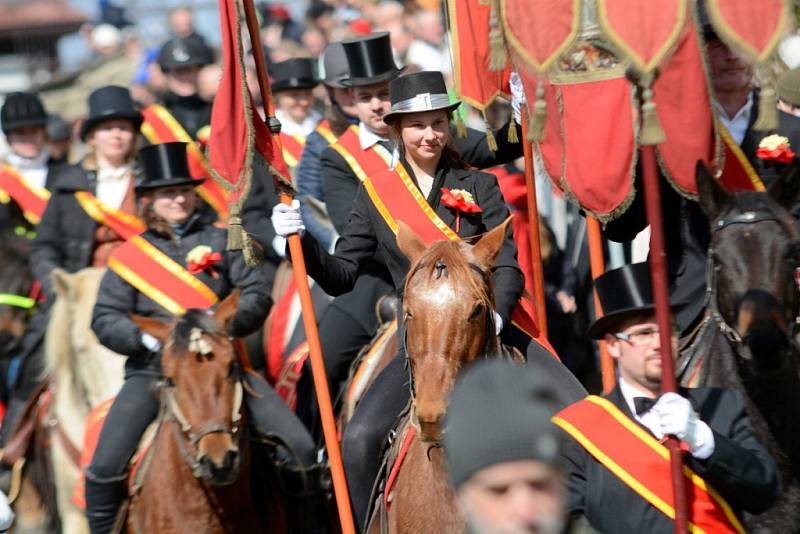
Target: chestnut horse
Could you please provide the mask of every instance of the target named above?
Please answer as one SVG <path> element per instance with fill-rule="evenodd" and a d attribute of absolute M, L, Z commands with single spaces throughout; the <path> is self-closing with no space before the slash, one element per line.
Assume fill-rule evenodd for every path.
<path fill-rule="evenodd" d="M 238 289 L 222 302 L 211 317 L 205 310 L 191 310 L 170 324 L 148 318 L 134 317 L 134 321 L 143 331 L 159 339 L 163 344 L 162 369 L 165 379 L 161 392 L 161 417 L 150 455 L 143 463 L 144 473 L 131 500 L 127 520 L 128 533 L 157 532 L 161 533 L 286 532 L 282 505 L 274 492 L 266 499 L 259 498 L 267 491 L 261 486 L 270 471 L 258 477 L 251 477 L 251 466 L 254 458 L 242 405 L 244 393 L 240 362 L 233 343 L 226 333 L 237 308 L 239 294 Z"/>

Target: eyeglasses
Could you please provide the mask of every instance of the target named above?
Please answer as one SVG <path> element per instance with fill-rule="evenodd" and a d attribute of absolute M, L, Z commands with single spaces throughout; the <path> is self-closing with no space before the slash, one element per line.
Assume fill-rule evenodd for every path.
<path fill-rule="evenodd" d="M 614 333 L 613 336 L 634 346 L 640 346 L 652 341 L 658 340 L 660 331 L 657 327 L 653 327 L 631 332 L 622 332 Z"/>

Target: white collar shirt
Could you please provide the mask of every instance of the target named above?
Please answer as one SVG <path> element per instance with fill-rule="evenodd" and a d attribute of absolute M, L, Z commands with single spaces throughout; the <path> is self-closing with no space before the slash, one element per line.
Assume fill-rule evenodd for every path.
<path fill-rule="evenodd" d="M 747 132 L 749 126 L 754 104 L 752 92 L 750 93 L 744 106 L 738 110 L 733 117 L 729 117 L 725 111 L 719 103 L 714 100 L 714 107 L 721 123 L 728 131 L 737 144 L 741 145 Z"/>

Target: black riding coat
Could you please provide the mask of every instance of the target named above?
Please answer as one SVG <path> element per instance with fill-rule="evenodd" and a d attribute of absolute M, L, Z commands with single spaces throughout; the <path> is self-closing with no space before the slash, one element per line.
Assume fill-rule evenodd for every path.
<path fill-rule="evenodd" d="M 142 234 L 143 238 L 155 246 L 179 264 L 186 266 L 186 255 L 197 246 L 204 245 L 222 254 L 223 259 L 212 266 L 219 276 L 215 277 L 207 271 L 194 275 L 205 284 L 222 300 L 237 286 L 241 291 L 237 312 L 231 324 L 231 334 L 238 337 L 252 333 L 262 325 L 271 307 L 271 300 L 262 270 L 246 267 L 241 251 L 226 251 L 227 235 L 226 230 L 214 227 L 209 221 L 195 214 L 189 221 L 182 237 L 172 239 L 149 230 Z M 141 331 L 130 319 L 131 314 L 167 319 L 171 319 L 171 314 L 109 269 L 102 279 L 92 319 L 92 328 L 102 344 L 115 352 L 128 356 L 125 372 L 140 371 L 160 373 L 160 361 L 144 347 L 141 341 Z"/>
<path fill-rule="evenodd" d="M 170 92 L 164 94 L 163 105 L 181 125 L 188 134 L 195 140 L 198 130 L 210 124 L 211 120 L 211 116 L 212 104 L 204 100 L 197 95 L 182 97 Z"/>
<path fill-rule="evenodd" d="M 780 494 L 780 484 L 776 464 L 763 445 L 756 439 L 741 395 L 734 390 L 719 388 L 698 388 L 684 391 L 701 419 L 711 427 L 715 442 L 714 453 L 707 459 L 701 461 L 686 454 L 686 464 L 724 497 L 738 516 L 744 511 L 757 514 L 763 512 L 775 502 Z M 574 515 L 584 515 L 595 530 L 606 534 L 625 534 L 639 532 L 671 534 L 674 530 L 673 522 L 597 461 L 577 442 L 568 437 L 564 453 L 569 494 L 568 505 L 569 512 Z M 635 421 L 618 386 L 606 397 L 630 418 Z"/>
<path fill-rule="evenodd" d="M 395 235 L 372 203 L 364 187 L 360 184 L 351 203 L 352 210 L 348 222 L 337 243 L 334 255 L 328 254 L 308 232 L 304 235 L 302 241 L 309 273 L 328 294 L 335 296 L 350 291 L 353 287 L 362 265 L 374 256 L 383 262 L 390 272 L 396 292 L 402 292 L 405 277 L 409 269 L 409 261 L 397 246 Z M 442 169 L 437 174 L 427 200 L 439 217 L 451 228 L 455 230 L 456 217 L 454 211 L 440 203 L 441 187 L 470 191 L 476 203 L 483 209 L 481 213 L 462 215 L 458 235 L 464 238 L 479 235 L 501 224 L 510 215 L 494 175 L 476 171 L 453 169 Z M 495 288 L 496 311 L 502 316 L 506 324 L 523 290 L 524 284 L 523 274 L 516 260 L 517 248 L 510 234 L 506 238 L 493 269 Z"/>

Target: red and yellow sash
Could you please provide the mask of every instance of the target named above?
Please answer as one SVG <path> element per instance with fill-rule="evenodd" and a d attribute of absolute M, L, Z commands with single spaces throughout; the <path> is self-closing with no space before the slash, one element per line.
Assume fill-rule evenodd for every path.
<path fill-rule="evenodd" d="M 367 150 L 361 148 L 357 126 L 353 125 L 331 146 L 343 157 L 364 186 L 373 204 L 393 233 L 397 233 L 398 226 L 396 220 L 400 218 L 413 229 L 418 236 L 428 245 L 436 241 L 445 239 L 456 240 L 461 238 L 436 213 L 423 196 L 402 164 L 398 162 L 394 169 L 390 169 L 391 156 L 387 150 L 377 143 Z M 512 314 L 512 321 L 514 325 L 555 354 L 535 323 L 533 312 L 534 308 L 529 296 L 523 295 Z"/>
<path fill-rule="evenodd" d="M 106 226 L 115 232 L 125 240 L 144 231 L 147 227 L 141 219 L 134 215 L 126 213 L 120 210 L 112 208 L 98 199 L 91 193 L 87 191 L 79 191 L 75 193 L 75 197 L 79 204 L 87 214 L 91 218 L 100 224 Z"/>
<path fill-rule="evenodd" d="M 670 458 L 668 449 L 628 417 L 611 402 L 599 396 L 590 396 L 566 408 L 553 417 L 553 422 L 567 432 L 599 462 L 644 499 L 671 519 L 675 518 L 674 500 L 672 491 Z M 743 533 L 744 529 L 730 507 L 720 495 L 692 470 L 684 465 L 683 472 L 686 479 L 690 507 L 689 520 L 689 531 L 695 533 Z"/>
<path fill-rule="evenodd" d="M 317 126 L 315 130 L 318 133 L 330 144 L 335 143 L 337 139 L 337 136 L 333 132 L 330 127 L 330 123 L 327 119 L 323 119 Z"/>
<path fill-rule="evenodd" d="M 720 178 L 720 182 L 727 190 L 732 192 L 739 191 L 766 191 L 765 186 L 747 157 L 725 127 L 721 124 L 717 123 L 720 136 L 722 140 L 724 153 L 724 166 Z"/>
<path fill-rule="evenodd" d="M 221 219 L 226 220 L 229 215 L 229 211 L 227 194 L 218 183 L 211 178 L 206 157 L 198 145 L 166 108 L 160 105 L 154 104 L 142 110 L 144 121 L 141 127 L 141 132 L 150 143 L 155 144 L 178 141 L 187 143 L 187 153 L 189 169 L 191 176 L 196 179 L 206 179 L 203 183 L 196 188 L 198 193 L 215 211 Z"/>
<path fill-rule="evenodd" d="M 108 267 L 142 293 L 156 302 L 174 315 L 181 315 L 189 308 L 208 308 L 218 301 L 217 295 L 199 279 L 156 247 L 140 236 L 132 236 L 122 245 L 115 249 L 108 261 Z"/>
<path fill-rule="evenodd" d="M 51 193 L 46 189 L 31 185 L 14 167 L 4 163 L 0 169 L 0 203 L 6 204 L 13 200 L 21 209 L 24 217 L 32 224 L 36 225 L 40 222 L 48 203 Z"/>
<path fill-rule="evenodd" d="M 305 145 L 306 137 L 298 135 L 291 135 L 282 132 L 280 135 L 282 146 L 284 159 L 290 168 L 295 168 L 300 162 Z"/>

